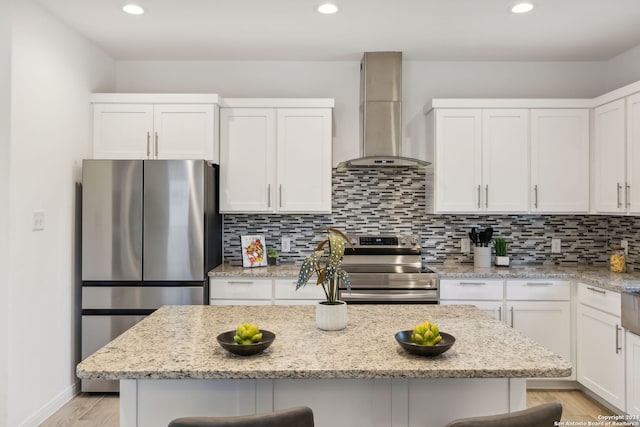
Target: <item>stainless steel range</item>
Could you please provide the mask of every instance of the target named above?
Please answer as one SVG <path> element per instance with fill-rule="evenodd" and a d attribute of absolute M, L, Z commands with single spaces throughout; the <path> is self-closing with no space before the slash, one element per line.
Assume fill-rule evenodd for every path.
<path fill-rule="evenodd" d="M 422 267 L 421 254 L 421 243 L 419 235 L 359 235 L 349 237 L 353 246 L 345 248 L 342 266 L 349 274 L 351 281 L 351 291 L 347 290 L 344 283 L 340 283 L 340 299 L 349 303 L 407 303 L 438 304 L 439 300 L 438 278 L 436 273 L 428 269 Z"/>

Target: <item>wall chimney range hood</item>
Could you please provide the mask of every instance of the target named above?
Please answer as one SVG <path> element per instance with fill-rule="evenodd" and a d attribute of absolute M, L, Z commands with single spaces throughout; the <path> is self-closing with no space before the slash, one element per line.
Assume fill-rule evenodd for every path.
<path fill-rule="evenodd" d="M 402 138 L 402 52 L 365 52 L 361 61 L 360 94 L 360 132 L 362 157 L 347 161 L 340 164 L 340 168 L 419 166 L 423 167 L 431 164 L 418 159 L 403 157 L 401 152 Z"/>

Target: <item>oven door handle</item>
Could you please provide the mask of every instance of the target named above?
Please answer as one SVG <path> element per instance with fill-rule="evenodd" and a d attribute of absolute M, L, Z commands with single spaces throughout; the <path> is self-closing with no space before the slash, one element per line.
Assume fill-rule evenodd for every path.
<path fill-rule="evenodd" d="M 342 296 L 346 299 L 361 299 L 382 300 L 386 301 L 398 299 L 420 299 L 431 298 L 436 300 L 436 296 L 435 293 L 410 293 L 406 294 L 368 293 L 343 293 Z"/>

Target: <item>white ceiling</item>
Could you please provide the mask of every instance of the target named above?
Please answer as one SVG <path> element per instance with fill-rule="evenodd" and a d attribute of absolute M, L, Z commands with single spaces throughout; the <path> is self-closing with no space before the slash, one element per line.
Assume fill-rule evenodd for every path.
<path fill-rule="evenodd" d="M 597 61 L 606 60 L 640 44 L 640 0 L 532 0 L 536 5 L 534 11 L 525 15 L 515 15 L 507 11 L 513 0 L 335 0 L 341 9 L 336 15 L 320 15 L 314 10 L 321 0 L 137 0 L 148 12 L 141 16 L 126 15 L 120 9 L 125 0 L 36 0 L 39 4 L 117 59 L 210 60 L 359 60 L 363 51 L 401 50 L 405 60 Z"/>

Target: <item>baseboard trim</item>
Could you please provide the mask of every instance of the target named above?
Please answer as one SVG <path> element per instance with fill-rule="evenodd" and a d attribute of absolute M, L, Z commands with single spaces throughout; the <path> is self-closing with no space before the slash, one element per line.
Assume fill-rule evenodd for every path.
<path fill-rule="evenodd" d="M 71 400 L 75 395 L 79 393 L 80 387 L 80 382 L 76 381 L 56 396 L 30 416 L 19 424 L 19 427 L 37 427 L 48 418 L 56 412 L 63 406 Z"/>
<path fill-rule="evenodd" d="M 554 389 L 557 390 L 571 390 L 582 389 L 582 387 L 577 381 L 573 381 L 552 379 L 531 379 L 527 381 L 526 386 L 528 390 Z"/>

